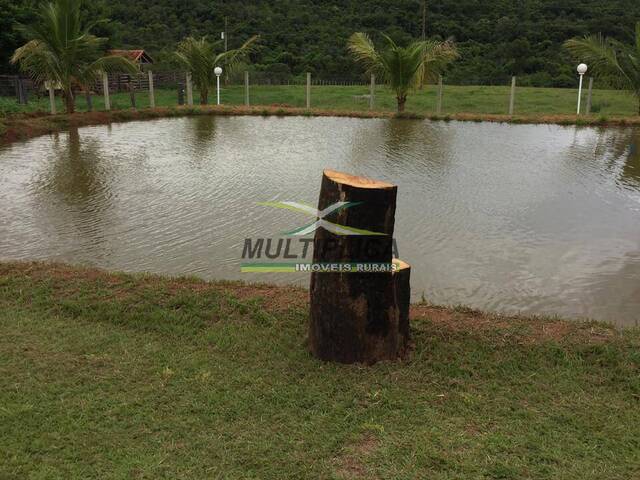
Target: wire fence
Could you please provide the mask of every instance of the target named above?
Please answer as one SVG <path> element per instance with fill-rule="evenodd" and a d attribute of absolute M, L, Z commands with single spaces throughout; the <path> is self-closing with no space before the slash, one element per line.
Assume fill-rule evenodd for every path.
<path fill-rule="evenodd" d="M 240 72 L 229 77 L 221 76 L 221 100 L 224 104 L 360 110 L 364 109 L 395 110 L 397 105 L 394 93 L 371 77 L 363 77 L 359 79 L 315 76 L 311 74 L 300 76 L 262 72 Z M 444 78 L 439 82 L 427 84 L 410 94 L 406 109 L 422 113 L 446 114 L 459 113 L 516 114 L 576 114 L 577 89 L 538 88 L 518 86 L 516 77 L 505 78 L 503 85 L 449 85 Z M 202 101 L 200 93 L 184 71 L 142 72 L 134 75 L 110 74 L 87 89 L 76 88 L 74 94 L 78 110 L 101 110 L 198 104 Z M 0 115 L 25 111 L 62 111 L 61 91 L 51 91 L 25 77 L 14 75 L 0 75 Z M 629 115 L 637 114 L 635 104 L 625 92 L 595 89 L 592 77 L 585 82 L 581 113 Z M 206 98 L 207 103 L 217 103 L 216 92 L 214 87 Z"/>

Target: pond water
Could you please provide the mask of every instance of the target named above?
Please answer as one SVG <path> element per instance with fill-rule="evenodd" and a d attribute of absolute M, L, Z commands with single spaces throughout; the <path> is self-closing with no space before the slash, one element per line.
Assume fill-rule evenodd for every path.
<path fill-rule="evenodd" d="M 278 273 L 240 273 L 240 263 L 245 239 L 279 237 L 281 233 L 309 223 L 309 218 L 294 212 L 257 205 L 265 201 L 294 201 L 316 206 L 323 167 L 396 183 L 399 187 L 395 236 L 400 257 L 412 264 L 413 300 L 425 299 L 438 304 L 462 304 L 481 309 L 599 319 L 625 325 L 637 325 L 640 317 L 640 130 L 630 128 L 608 129 L 550 126 L 373 119 L 225 117 L 202 116 L 82 128 L 0 148 L 0 259 L 44 259 L 94 265 L 109 269 L 195 275 L 207 278 L 306 284 L 309 275 Z"/>

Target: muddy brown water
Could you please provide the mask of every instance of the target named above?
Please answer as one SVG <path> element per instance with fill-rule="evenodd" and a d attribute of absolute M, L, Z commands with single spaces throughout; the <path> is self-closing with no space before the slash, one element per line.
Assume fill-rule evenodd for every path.
<path fill-rule="evenodd" d="M 395 235 L 400 256 L 412 264 L 412 288 L 414 301 L 425 299 L 438 304 L 462 304 L 486 310 L 606 320 L 623 326 L 640 323 L 640 130 L 631 128 L 597 128 L 377 119 L 224 117 L 205 116 L 88 127 L 0 147 L 0 259 L 46 259 L 120 270 L 194 275 L 206 278 L 306 284 L 308 273 L 240 273 L 245 239 L 282 238 L 282 233 L 310 223 L 301 213 L 257 205 L 268 200 L 317 204 L 322 169 L 327 167 L 398 184 L 399 188 Z M 300 256 L 302 248 L 291 249 Z"/>

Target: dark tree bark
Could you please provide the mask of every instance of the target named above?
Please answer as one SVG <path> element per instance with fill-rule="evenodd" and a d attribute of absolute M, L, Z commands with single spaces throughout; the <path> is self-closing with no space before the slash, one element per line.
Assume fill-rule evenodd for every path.
<path fill-rule="evenodd" d="M 398 96 L 397 99 L 397 109 L 398 113 L 401 113 L 405 111 L 406 97 L 407 99 L 406 95 L 404 96 Z"/>
<path fill-rule="evenodd" d="M 312 353 L 322 360 L 350 363 L 359 362 L 369 364 L 382 360 L 392 360 L 402 357 L 406 351 L 409 339 L 408 317 L 410 268 L 403 263 L 404 267 L 394 273 L 389 270 L 382 272 L 361 271 L 341 272 L 313 272 L 311 276 L 310 295 L 310 319 L 309 340 Z M 325 220 L 343 226 L 380 233 L 382 235 L 339 235 L 321 227 L 316 230 L 314 242 L 314 264 L 350 264 L 354 270 L 360 264 L 389 266 L 392 262 L 392 248 L 397 186 L 327 170 L 323 176 L 318 209 L 322 211 L 338 202 L 355 202 L 354 206 L 343 208 L 327 216 Z"/>
<path fill-rule="evenodd" d="M 73 93 L 71 89 L 67 90 L 64 90 L 63 93 L 64 100 L 66 113 L 70 114 L 75 112 L 75 101 Z"/>
<path fill-rule="evenodd" d="M 130 79 L 126 85 L 126 89 L 129 91 L 131 106 L 134 109 L 136 109 L 135 88 L 135 86 L 131 83 Z"/>
<path fill-rule="evenodd" d="M 410 336 L 409 312 L 410 306 L 410 265 L 400 260 L 393 260 L 397 267 L 393 274 L 394 286 L 395 303 L 398 309 L 398 341 L 406 343 L 400 347 L 403 351 L 407 347 Z"/>
<path fill-rule="evenodd" d="M 87 110 L 88 112 L 92 112 L 93 111 L 92 98 L 91 91 L 87 90 L 85 94 L 86 102 L 87 106 Z"/>

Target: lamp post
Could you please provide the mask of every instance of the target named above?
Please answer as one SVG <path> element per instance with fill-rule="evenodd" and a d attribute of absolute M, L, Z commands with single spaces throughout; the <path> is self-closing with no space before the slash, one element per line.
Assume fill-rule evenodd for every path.
<path fill-rule="evenodd" d="M 222 73 L 222 68 L 218 66 L 219 67 L 215 67 L 214 72 L 216 76 L 217 82 L 217 105 L 220 105 L 220 77 Z"/>
<path fill-rule="evenodd" d="M 577 115 L 581 114 L 580 113 L 581 105 L 581 98 L 583 79 L 584 74 L 586 73 L 588 68 L 586 64 L 582 63 L 577 66 L 577 71 L 580 77 L 579 80 L 579 90 L 577 106 Z"/>

